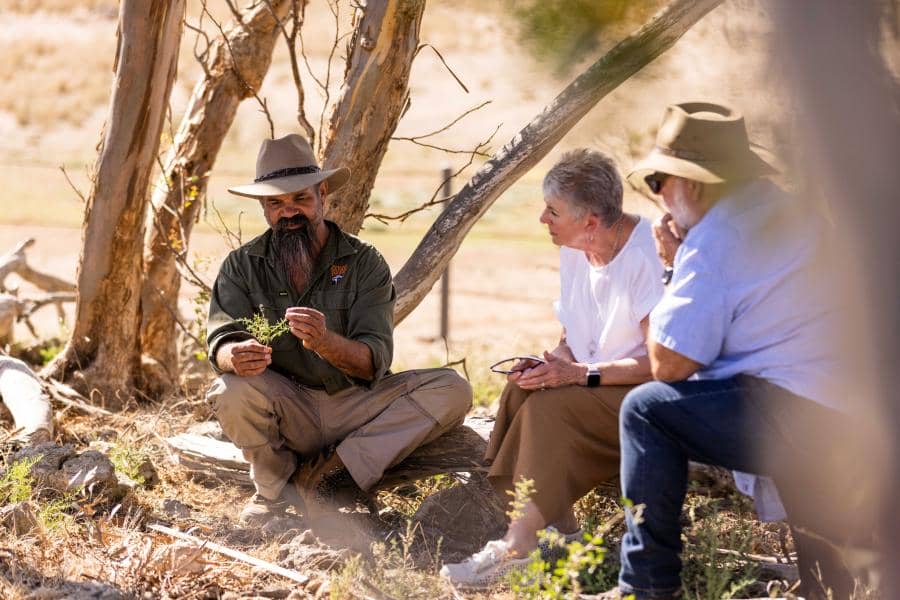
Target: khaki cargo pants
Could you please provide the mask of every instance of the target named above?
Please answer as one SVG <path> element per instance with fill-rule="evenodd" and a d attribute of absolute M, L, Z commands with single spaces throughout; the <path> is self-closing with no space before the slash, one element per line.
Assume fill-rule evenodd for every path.
<path fill-rule="evenodd" d="M 325 391 L 302 386 L 271 370 L 257 376 L 241 377 L 230 373 L 224 374 L 214 381 L 207 395 L 224 432 L 242 452 L 251 465 L 251 477 L 259 494 L 275 500 L 298 465 L 298 460 L 310 459 L 327 446 L 337 443 L 337 453 L 360 489 L 367 490 L 380 480 L 385 470 L 401 461 L 417 448 L 462 423 L 471 405 L 472 393 L 469 384 L 452 369 L 423 369 L 387 375 L 370 389 L 355 386 L 329 396 Z"/>

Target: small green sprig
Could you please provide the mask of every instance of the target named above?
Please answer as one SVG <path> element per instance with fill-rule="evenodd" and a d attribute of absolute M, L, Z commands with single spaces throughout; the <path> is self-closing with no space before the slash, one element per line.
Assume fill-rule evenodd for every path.
<path fill-rule="evenodd" d="M 285 319 L 283 318 L 274 324 L 270 323 L 263 313 L 263 306 L 259 305 L 259 312 L 248 318 L 242 318 L 237 320 L 245 326 L 250 334 L 261 344 L 268 346 L 270 342 L 281 335 L 290 331 L 290 327 Z"/>

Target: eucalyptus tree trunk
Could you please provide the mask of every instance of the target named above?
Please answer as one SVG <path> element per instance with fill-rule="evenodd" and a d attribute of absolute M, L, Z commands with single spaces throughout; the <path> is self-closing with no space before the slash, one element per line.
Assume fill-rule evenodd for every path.
<path fill-rule="evenodd" d="M 395 324 L 403 320 L 424 298 L 442 273 L 469 231 L 500 195 L 541 160 L 578 121 L 604 97 L 669 48 L 702 17 L 719 4 L 722 0 L 674 0 L 637 31 L 615 46 L 566 87 L 550 104 L 487 162 L 456 195 L 425 235 L 412 255 L 395 277 L 397 300 L 395 307 Z"/>
<path fill-rule="evenodd" d="M 62 352 L 44 371 L 45 375 L 63 379 L 78 374 L 79 387 L 105 405 L 119 406 L 130 396 L 140 368 L 139 340 L 142 250 L 150 175 L 156 160 L 169 97 L 176 70 L 186 0 L 151 2 L 139 0 L 122 0 L 119 10 L 118 41 L 111 100 L 96 167 L 96 176 L 87 202 L 83 231 L 83 245 L 77 276 L 78 295 L 71 338 Z"/>
<path fill-rule="evenodd" d="M 142 314 L 140 337 L 141 352 L 144 356 L 144 387 L 155 396 L 164 391 L 175 381 L 177 368 L 176 325 L 181 278 L 176 263 L 176 253 L 186 257 L 193 226 L 198 219 L 210 172 L 242 101 L 258 93 L 271 62 L 273 50 L 280 33 L 279 21 L 286 19 L 292 7 L 292 0 L 272 0 L 269 4 L 259 3 L 243 12 L 240 23 L 236 23 L 213 43 L 203 75 L 196 85 L 165 161 L 152 198 L 144 247 L 146 275 L 141 292 Z M 301 12 L 306 0 L 300 0 L 296 9 Z"/>
<path fill-rule="evenodd" d="M 325 168 L 341 165 L 350 168 L 353 175 L 348 183 L 329 197 L 328 217 L 346 231 L 356 234 L 361 228 L 372 188 L 386 150 L 409 98 L 408 83 L 410 70 L 419 44 L 419 31 L 426 0 L 386 0 L 382 2 L 369 2 L 349 44 L 346 76 L 341 97 L 333 111 L 323 155 Z"/>

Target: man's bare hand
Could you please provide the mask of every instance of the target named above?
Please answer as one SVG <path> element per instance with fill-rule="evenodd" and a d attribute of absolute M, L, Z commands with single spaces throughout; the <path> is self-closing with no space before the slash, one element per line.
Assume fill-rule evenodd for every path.
<path fill-rule="evenodd" d="M 674 220 L 670 213 L 666 213 L 654 223 L 653 232 L 656 244 L 657 252 L 665 266 L 670 267 L 673 265 L 675 255 L 686 234 L 686 233 Z"/>
<path fill-rule="evenodd" d="M 316 351 L 326 340 L 329 332 L 326 325 L 326 317 L 322 312 L 308 307 L 292 307 L 287 309 L 285 316 L 293 335 L 302 341 L 304 347 Z"/>
<path fill-rule="evenodd" d="M 231 371 L 239 376 L 246 377 L 258 375 L 264 372 L 272 361 L 271 357 L 272 349 L 253 339 L 240 342 L 227 343 L 218 350 L 216 357 L 217 364 L 223 371 Z"/>

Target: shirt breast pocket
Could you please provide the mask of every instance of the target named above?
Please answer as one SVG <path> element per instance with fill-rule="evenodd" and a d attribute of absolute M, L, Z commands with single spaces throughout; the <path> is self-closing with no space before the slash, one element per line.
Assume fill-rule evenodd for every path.
<path fill-rule="evenodd" d="M 342 335 L 347 335 L 348 319 L 350 309 L 354 299 L 353 293 L 349 291 L 339 290 L 332 291 L 315 291 L 310 294 L 310 303 L 312 307 L 322 312 L 326 318 L 326 325 L 328 329 Z"/>

